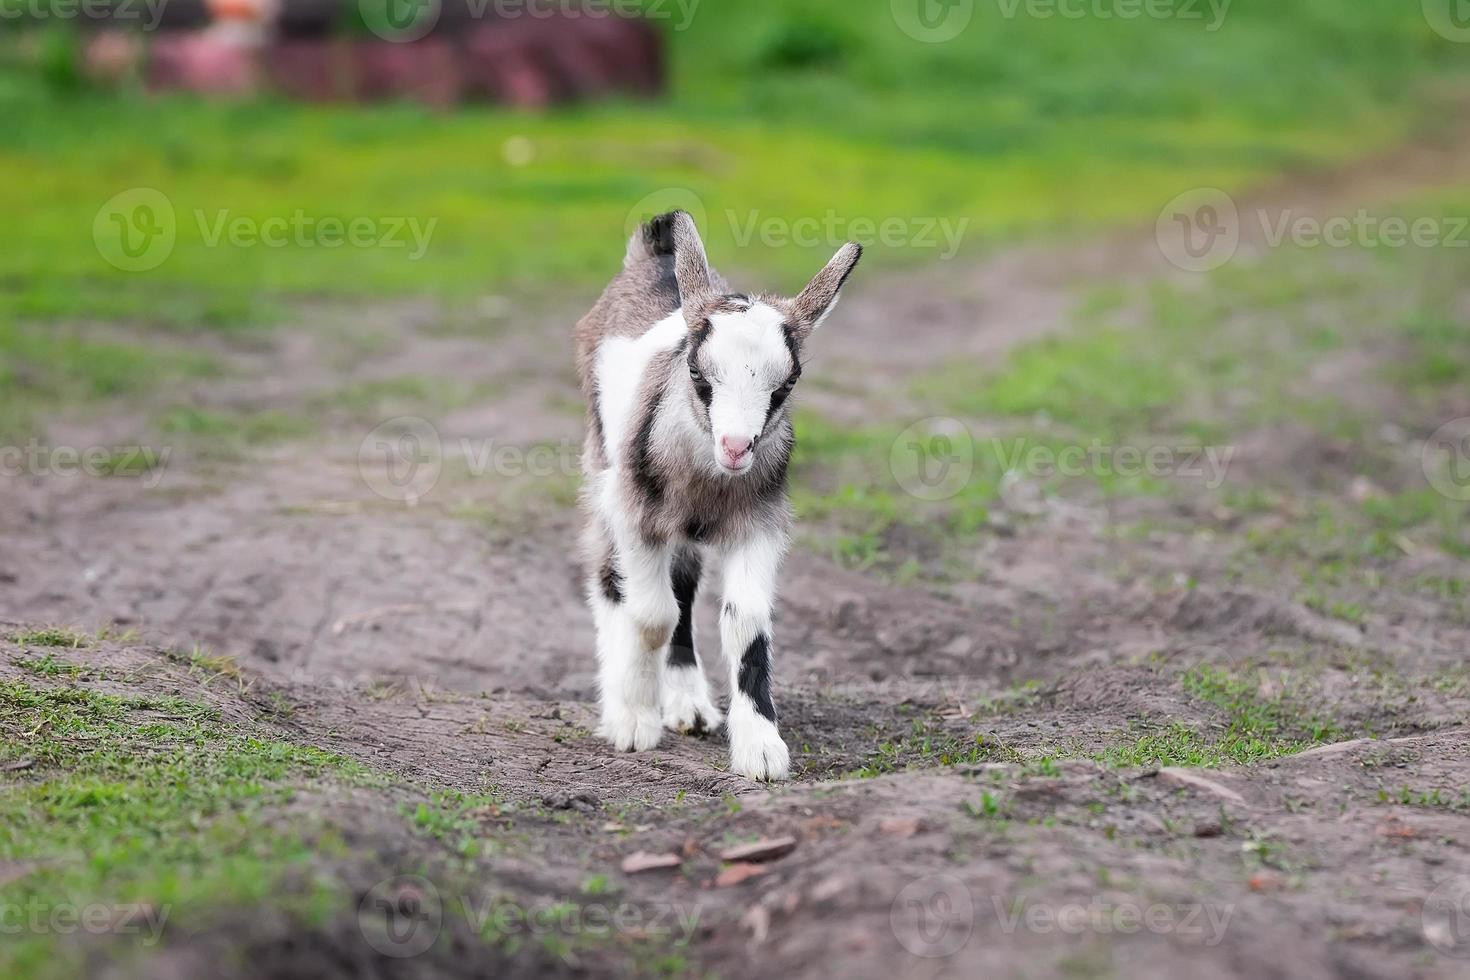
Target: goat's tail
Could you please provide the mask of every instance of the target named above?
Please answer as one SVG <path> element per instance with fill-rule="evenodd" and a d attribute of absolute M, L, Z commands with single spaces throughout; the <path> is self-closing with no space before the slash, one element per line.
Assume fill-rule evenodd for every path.
<path fill-rule="evenodd" d="M 629 242 L 625 262 L 625 267 L 661 256 L 671 256 L 675 254 L 674 231 L 674 223 L 679 211 L 673 211 L 658 216 L 645 223 L 634 233 Z"/>

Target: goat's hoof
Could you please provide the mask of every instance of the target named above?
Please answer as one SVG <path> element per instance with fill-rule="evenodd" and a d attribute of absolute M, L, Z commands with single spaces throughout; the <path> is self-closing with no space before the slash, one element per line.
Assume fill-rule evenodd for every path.
<path fill-rule="evenodd" d="M 763 717 L 755 716 L 738 723 L 730 722 L 730 771 L 746 778 L 762 781 L 777 781 L 787 779 L 790 773 L 789 749 L 779 735 L 776 725 Z"/>
<path fill-rule="evenodd" d="M 707 682 L 701 669 L 696 665 L 670 665 L 665 671 L 662 686 L 662 712 L 664 726 L 679 733 L 702 734 L 718 728 L 722 721 L 722 716 L 709 699 Z"/>
<path fill-rule="evenodd" d="M 722 719 L 721 713 L 710 702 L 707 696 L 702 697 L 683 691 L 665 692 L 663 710 L 663 725 L 669 729 L 682 734 L 705 734 L 713 731 L 720 726 Z"/>
<path fill-rule="evenodd" d="M 599 728 L 599 734 L 608 741 L 619 751 L 646 751 L 657 747 L 662 735 L 662 719 L 658 711 L 623 709 L 604 717 Z"/>

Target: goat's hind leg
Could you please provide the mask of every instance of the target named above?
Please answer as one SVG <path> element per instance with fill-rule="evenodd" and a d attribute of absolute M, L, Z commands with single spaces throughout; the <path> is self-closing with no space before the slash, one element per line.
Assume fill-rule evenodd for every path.
<path fill-rule="evenodd" d="M 708 683 L 696 651 L 693 620 L 693 607 L 699 584 L 702 567 L 701 556 L 697 549 L 685 546 L 675 553 L 672 564 L 672 585 L 679 612 L 679 619 L 670 643 L 662 689 L 663 719 L 665 726 L 677 732 L 700 733 L 713 731 L 721 724 L 721 715 L 710 699 Z"/>

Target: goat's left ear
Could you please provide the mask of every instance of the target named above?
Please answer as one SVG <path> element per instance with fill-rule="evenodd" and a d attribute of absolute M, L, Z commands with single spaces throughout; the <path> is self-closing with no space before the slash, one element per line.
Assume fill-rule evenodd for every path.
<path fill-rule="evenodd" d="M 797 337 L 804 338 L 820 325 L 835 307 L 840 291 L 862 256 L 862 246 L 855 243 L 848 243 L 839 250 L 822 271 L 818 273 L 792 303 L 792 319 Z"/>

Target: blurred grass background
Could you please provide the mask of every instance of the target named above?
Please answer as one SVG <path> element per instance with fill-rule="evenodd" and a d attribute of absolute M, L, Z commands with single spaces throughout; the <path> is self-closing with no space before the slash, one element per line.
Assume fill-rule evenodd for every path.
<path fill-rule="evenodd" d="M 1204 3 L 1198 20 L 1006 17 L 1007 5 L 977 3 L 974 21 L 953 41 L 924 44 L 899 29 L 888 4 L 793 0 L 784 3 L 698 4 L 684 31 L 675 7 L 661 2 L 672 60 L 671 95 L 656 103 L 619 102 L 537 115 L 480 107 L 445 114 L 413 106 L 306 106 L 266 100 L 237 104 L 92 91 L 80 80 L 63 24 L 47 38 L 46 73 L 0 70 L 0 204 L 13 238 L 0 255 L 0 339 L 8 322 L 97 317 L 192 329 L 278 323 L 295 297 L 429 295 L 457 303 L 488 292 L 593 289 L 616 267 L 631 208 L 653 210 L 692 192 L 706 208 L 709 244 L 718 264 L 794 286 L 828 250 L 736 241 L 753 214 L 788 222 L 804 217 L 969 219 L 965 248 L 1150 219 L 1177 190 L 1206 184 L 1234 190 L 1282 173 L 1344 161 L 1444 123 L 1462 53 L 1433 32 L 1415 3 L 1344 5 L 1333 0 L 1235 2 L 1218 24 Z M 427 255 L 412 262 L 403 248 L 210 248 L 195 214 L 265 219 L 299 210 L 313 217 L 413 218 L 436 222 Z M 177 214 L 178 244 L 164 265 L 143 274 L 117 271 L 100 259 L 90 234 L 99 206 L 136 185 L 159 189 Z M 870 261 L 890 265 L 934 259 L 934 250 L 874 245 Z"/>

